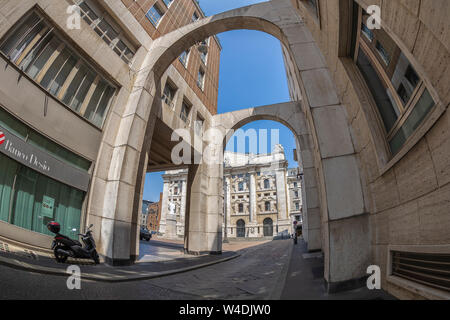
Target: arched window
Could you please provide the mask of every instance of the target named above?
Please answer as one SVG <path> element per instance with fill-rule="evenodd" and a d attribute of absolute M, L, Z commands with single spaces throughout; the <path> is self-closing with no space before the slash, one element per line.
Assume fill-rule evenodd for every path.
<path fill-rule="evenodd" d="M 237 237 L 245 237 L 245 221 L 241 219 L 239 221 L 238 219 L 236 226 L 237 226 L 236 231 L 237 229 Z"/>
<path fill-rule="evenodd" d="M 268 212 L 271 210 L 271 205 L 269 201 L 266 201 L 265 204 L 265 211 Z"/>
<path fill-rule="evenodd" d="M 263 233 L 265 237 L 269 237 L 273 236 L 273 220 L 269 218 L 265 218 L 263 222 Z"/>
<path fill-rule="evenodd" d="M 238 208 L 239 213 L 243 213 L 244 211 L 244 207 L 243 203 L 239 203 Z"/>
<path fill-rule="evenodd" d="M 270 187 L 270 183 L 269 179 L 265 179 L 264 182 L 264 189 L 269 189 Z"/>

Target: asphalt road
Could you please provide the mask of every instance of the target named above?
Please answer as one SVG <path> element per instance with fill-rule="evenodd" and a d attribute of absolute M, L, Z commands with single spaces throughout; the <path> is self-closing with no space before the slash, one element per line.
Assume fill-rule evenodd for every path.
<path fill-rule="evenodd" d="M 80 290 L 69 290 L 66 283 L 67 277 L 46 275 L 21 271 L 0 265 L 0 299 L 139 299 L 164 300 L 203 299 L 267 299 L 276 296 L 280 293 L 280 282 L 283 283 L 287 264 L 292 244 L 291 240 L 281 240 L 266 243 L 241 250 L 241 257 L 226 262 L 180 274 L 149 280 L 119 283 L 108 283 L 83 280 Z"/>

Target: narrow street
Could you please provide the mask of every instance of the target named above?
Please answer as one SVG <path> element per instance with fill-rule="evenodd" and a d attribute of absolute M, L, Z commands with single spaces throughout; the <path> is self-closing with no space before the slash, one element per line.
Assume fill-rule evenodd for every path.
<path fill-rule="evenodd" d="M 251 247 L 245 248 L 240 251 L 241 256 L 232 260 L 192 271 L 150 280 L 115 283 L 108 283 L 83 280 L 81 286 L 81 290 L 68 290 L 66 284 L 66 277 L 33 273 L 2 266 L 0 266 L 0 299 L 149 299 L 153 300 L 202 299 L 262 299 L 279 298 L 282 289 L 281 285 L 284 281 L 286 268 L 293 242 L 289 240 L 281 240 L 264 243 Z M 141 247 L 149 245 L 141 242 Z M 147 248 L 148 252 L 152 252 L 152 248 Z"/>

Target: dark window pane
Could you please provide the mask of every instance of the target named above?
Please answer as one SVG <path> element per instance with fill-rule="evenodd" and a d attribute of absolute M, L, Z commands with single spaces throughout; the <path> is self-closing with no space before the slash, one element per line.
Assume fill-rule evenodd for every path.
<path fill-rule="evenodd" d="M 61 43 L 61 41 L 55 37 L 52 37 L 48 44 L 44 47 L 42 51 L 35 61 L 31 64 L 30 65 L 26 71 L 29 76 L 34 79 L 38 76 L 39 73 L 52 55 L 54 53 Z"/>
<path fill-rule="evenodd" d="M 11 35 L 1 44 L 0 50 L 6 55 L 12 58 L 14 54 L 15 50 L 19 45 L 19 41 L 20 43 L 29 31 L 35 30 L 31 33 L 37 34 L 35 27 L 37 23 L 41 20 L 37 14 L 33 13 L 23 23 L 20 27 L 13 31 Z"/>
<path fill-rule="evenodd" d="M 96 110 L 102 96 L 107 86 L 107 82 L 101 81 L 97 84 L 97 86 L 90 100 L 87 108 L 84 115 L 85 118 L 92 121 L 94 117 L 95 113 Z"/>
<path fill-rule="evenodd" d="M 384 123 L 387 132 L 389 132 L 392 128 L 398 118 L 399 113 L 397 107 L 394 108 L 394 105 L 391 100 L 388 94 L 390 93 L 380 78 L 375 70 L 370 63 L 367 57 L 361 49 L 359 52 L 357 64 L 372 94 Z"/>
<path fill-rule="evenodd" d="M 87 72 L 86 68 L 82 65 L 81 64 L 77 73 L 70 84 L 63 98 L 63 102 L 68 105 L 70 106 L 73 98 L 77 92 L 83 80 L 86 76 Z"/>
<path fill-rule="evenodd" d="M 66 62 L 61 71 L 60 71 L 58 75 L 51 85 L 49 91 L 51 94 L 56 95 L 58 94 L 61 88 L 65 82 L 67 78 L 73 69 L 77 62 L 77 60 L 75 57 L 71 56 Z"/>
<path fill-rule="evenodd" d="M 95 79 L 95 74 L 86 69 L 87 73 L 75 97 L 70 105 L 73 110 L 79 111 L 81 107 L 82 106 L 87 94 L 93 83 Z"/>
<path fill-rule="evenodd" d="M 21 62 L 19 66 L 21 70 L 27 71 L 28 68 L 32 63 L 42 52 L 52 38 L 51 32 L 47 32 L 37 43 L 33 48 Z"/>
<path fill-rule="evenodd" d="M 109 105 L 112 97 L 115 91 L 112 87 L 108 86 L 105 91 L 93 118 L 92 121 L 96 126 L 101 127 Z"/>
<path fill-rule="evenodd" d="M 49 68 L 40 83 L 44 88 L 48 88 L 51 83 L 55 78 L 70 55 L 70 51 L 66 48 L 63 49 L 63 50 L 58 56 Z"/>
<path fill-rule="evenodd" d="M 429 113 L 435 104 L 428 90 L 425 90 L 421 97 L 415 106 L 408 118 L 400 129 L 398 133 L 394 136 L 390 142 L 391 150 L 393 154 L 396 154 L 401 148 L 406 141 L 414 132 L 420 125 Z"/>

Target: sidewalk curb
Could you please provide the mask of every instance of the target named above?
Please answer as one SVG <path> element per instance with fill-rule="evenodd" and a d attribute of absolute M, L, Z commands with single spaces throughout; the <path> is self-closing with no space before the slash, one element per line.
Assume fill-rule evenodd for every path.
<path fill-rule="evenodd" d="M 206 267 L 228 261 L 232 260 L 241 256 L 241 254 L 237 253 L 229 257 L 218 260 L 205 263 L 189 267 L 160 272 L 143 272 L 136 276 L 108 275 L 103 275 L 88 273 L 82 273 L 81 278 L 85 280 L 91 280 L 101 282 L 107 282 L 111 283 L 120 282 L 128 282 L 140 280 L 147 280 L 167 276 L 186 272 Z M 14 259 L 5 258 L 0 256 L 0 265 L 4 265 L 16 269 L 38 273 L 51 275 L 64 276 L 66 277 L 70 275 L 64 270 L 53 268 L 33 265 Z"/>

